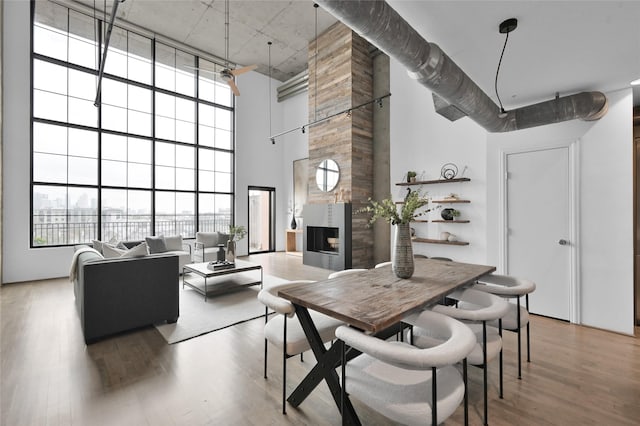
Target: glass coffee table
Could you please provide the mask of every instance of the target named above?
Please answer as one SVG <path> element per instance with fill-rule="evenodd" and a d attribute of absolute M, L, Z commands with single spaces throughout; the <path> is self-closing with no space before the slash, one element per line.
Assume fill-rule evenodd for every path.
<path fill-rule="evenodd" d="M 234 267 L 214 270 L 209 268 L 209 262 L 196 263 L 184 265 L 183 270 L 183 288 L 186 285 L 204 296 L 205 302 L 208 296 L 224 293 L 236 290 L 241 287 L 259 285 L 262 289 L 263 283 L 263 270 L 261 265 L 236 259 Z M 260 275 L 259 280 L 255 280 L 256 277 L 245 276 L 248 274 L 240 275 L 238 274 L 249 271 L 259 271 Z"/>

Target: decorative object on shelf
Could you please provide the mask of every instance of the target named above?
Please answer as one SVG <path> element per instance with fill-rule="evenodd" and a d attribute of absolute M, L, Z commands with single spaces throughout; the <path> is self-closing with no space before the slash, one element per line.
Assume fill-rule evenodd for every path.
<path fill-rule="evenodd" d="M 407 182 L 415 182 L 416 180 L 417 173 L 414 171 L 408 171 L 407 174 Z"/>
<path fill-rule="evenodd" d="M 454 242 L 458 241 L 457 235 L 456 237 L 454 234 L 449 234 L 448 238 L 446 239 L 450 242 Z"/>
<path fill-rule="evenodd" d="M 383 219 L 389 223 L 396 226 L 396 232 L 394 248 L 394 254 L 392 262 L 392 269 L 396 276 L 400 278 L 409 278 L 413 275 L 414 269 L 410 223 L 431 210 L 430 208 L 424 209 L 429 203 L 429 199 L 418 192 L 407 188 L 408 192 L 403 202 L 399 211 L 395 202 L 390 197 L 379 202 L 369 199 L 369 205 L 356 211 L 356 213 L 368 213 L 373 214 L 368 224 L 370 225 L 379 219 Z"/>
<path fill-rule="evenodd" d="M 229 235 L 229 239 L 227 243 L 227 247 L 226 260 L 231 263 L 235 262 L 236 248 L 236 242 L 242 239 L 246 236 L 247 232 L 245 227 L 241 225 L 237 226 L 230 226 Z"/>
<path fill-rule="evenodd" d="M 451 234 L 449 232 L 445 231 L 442 231 L 440 235 L 440 240 L 444 241 L 448 241 Z"/>
<path fill-rule="evenodd" d="M 450 220 L 455 220 L 455 216 L 459 216 L 460 212 L 452 208 L 443 208 L 441 212 L 441 217 L 445 220 L 452 221 Z M 455 214 L 453 213 L 456 212 Z"/>
<path fill-rule="evenodd" d="M 442 166 L 441 171 L 441 177 L 444 179 L 448 180 L 453 179 L 457 176 L 458 172 L 458 168 L 455 164 L 451 163 L 447 163 Z"/>
<path fill-rule="evenodd" d="M 297 227 L 297 223 L 295 218 L 296 217 L 292 215 L 292 219 L 290 225 L 290 229 L 295 230 Z"/>
<path fill-rule="evenodd" d="M 459 200 L 459 198 L 457 194 L 451 193 L 450 194 L 442 199 L 445 201 L 455 201 Z"/>
<path fill-rule="evenodd" d="M 416 237 L 416 232 L 415 228 L 411 227 L 410 230 L 410 234 L 412 239 Z"/>

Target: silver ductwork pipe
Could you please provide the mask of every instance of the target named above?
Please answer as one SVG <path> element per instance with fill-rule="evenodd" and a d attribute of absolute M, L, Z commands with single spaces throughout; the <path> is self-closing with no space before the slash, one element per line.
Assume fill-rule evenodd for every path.
<path fill-rule="evenodd" d="M 366 40 L 405 66 L 410 76 L 435 93 L 446 102 L 468 116 L 489 132 L 505 132 L 576 119 L 589 120 L 597 120 L 606 114 L 608 108 L 607 97 L 602 92 L 584 92 L 508 111 L 506 114 L 500 114 L 500 109 L 455 62 L 435 44 L 427 41 L 384 1 L 340 0 L 315 0 L 318 4 Z"/>

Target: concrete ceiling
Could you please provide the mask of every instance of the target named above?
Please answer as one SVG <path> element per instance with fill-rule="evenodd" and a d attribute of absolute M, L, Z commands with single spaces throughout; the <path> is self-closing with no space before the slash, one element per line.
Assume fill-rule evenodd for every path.
<path fill-rule="evenodd" d="M 498 24 L 509 17 L 518 18 L 518 27 L 510 36 L 501 68 L 498 87 L 501 99 L 507 109 L 552 98 L 557 91 L 561 95 L 587 90 L 609 91 L 628 87 L 630 82 L 640 77 L 640 1 L 545 1 L 520 0 L 504 1 L 423 1 L 387 0 L 428 41 L 437 43 L 495 101 L 494 78 L 505 35 L 498 33 Z M 306 68 L 308 42 L 315 38 L 315 10 L 311 1 L 230 0 L 230 61 L 241 65 L 258 64 L 258 72 L 268 75 L 268 41 L 273 41 L 271 52 L 272 76 L 283 82 Z M 127 0 L 119 6 L 118 18 L 211 54 L 224 58 L 224 0 Z M 334 18 L 318 7 L 318 34 L 336 22 Z M 94 0 L 74 0 L 92 8 Z M 96 7 L 101 8 L 104 1 L 96 0 Z M 640 99 L 640 87 L 635 87 L 638 92 L 636 105 Z M 107 0 L 107 10 L 111 10 L 111 0 Z"/>
<path fill-rule="evenodd" d="M 271 51 L 272 77 L 283 82 L 307 68 L 307 44 L 315 38 L 315 9 L 311 0 L 272 1 L 266 0 L 230 0 L 229 5 L 229 61 L 241 65 L 258 64 L 257 72 L 269 75 L 268 41 L 272 41 Z M 223 59 L 225 58 L 225 0 L 126 0 L 118 6 L 117 21 L 122 20 Z M 318 35 L 336 22 L 335 18 L 318 7 Z M 69 3 L 80 3 L 93 9 L 94 0 L 74 0 Z M 105 0 L 96 0 L 94 6 L 102 12 Z M 106 0 L 107 14 L 111 11 L 112 0 Z"/>

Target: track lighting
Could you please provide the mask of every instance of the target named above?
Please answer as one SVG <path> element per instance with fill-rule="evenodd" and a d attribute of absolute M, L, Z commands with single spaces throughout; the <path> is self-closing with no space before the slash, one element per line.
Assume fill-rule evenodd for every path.
<path fill-rule="evenodd" d="M 275 135 L 271 135 L 270 138 L 272 141 L 276 138 L 301 129 L 303 134 L 306 133 L 307 128 L 326 121 L 344 114 L 348 117 L 351 117 L 352 111 L 357 110 L 368 105 L 377 103 L 381 107 L 383 107 L 383 103 L 382 101 L 386 98 L 391 96 L 391 93 L 386 93 L 388 94 L 373 99 L 369 101 L 353 107 L 335 113 L 327 116 L 308 123 L 300 127 L 296 127 L 292 129 L 279 133 Z"/>

